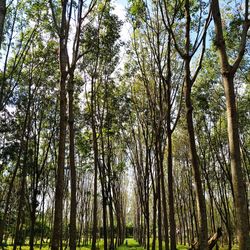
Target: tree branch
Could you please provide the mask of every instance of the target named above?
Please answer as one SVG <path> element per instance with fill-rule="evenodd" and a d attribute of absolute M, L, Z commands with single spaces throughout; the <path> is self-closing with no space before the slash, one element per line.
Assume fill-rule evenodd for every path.
<path fill-rule="evenodd" d="M 246 44 L 247 40 L 248 31 L 250 26 L 250 21 L 248 17 L 249 13 L 249 0 L 246 0 L 245 3 L 245 19 L 243 25 L 243 30 L 241 36 L 241 43 L 240 43 L 238 55 L 232 67 L 232 74 L 235 74 L 240 64 L 245 53 Z"/>
<path fill-rule="evenodd" d="M 59 27 L 57 22 L 55 13 L 54 8 L 52 1 L 53 0 L 49 0 L 50 7 L 52 14 L 52 16 L 55 27 L 57 33 L 59 36 Z"/>

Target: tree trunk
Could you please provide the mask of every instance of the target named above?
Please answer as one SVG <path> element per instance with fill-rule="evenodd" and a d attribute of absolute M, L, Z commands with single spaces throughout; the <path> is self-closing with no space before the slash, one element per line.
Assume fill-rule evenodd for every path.
<path fill-rule="evenodd" d="M 158 213 L 160 213 L 160 218 L 158 214 L 158 220 L 159 229 L 158 227 L 159 237 L 159 250 L 162 248 L 162 234 L 160 231 L 162 227 L 161 213 L 163 214 L 164 230 L 165 250 L 169 250 L 169 242 L 168 225 L 167 206 L 166 197 L 165 182 L 165 178 L 163 166 L 164 152 L 163 152 L 165 147 L 162 147 L 162 145 L 161 140 L 163 140 L 163 139 L 159 139 L 158 145 L 159 145 L 158 151 L 159 157 L 158 155 L 159 161 L 159 169 L 160 179 L 158 185 L 159 185 L 160 193 L 158 197 L 159 197 L 158 210 L 159 210 Z M 161 203 L 160 205 L 162 205 L 162 209 L 161 210 L 161 206 L 159 206 L 159 203 Z"/>
<path fill-rule="evenodd" d="M 103 202 L 102 206 L 103 214 L 103 234 L 104 246 L 104 250 L 108 250 L 107 237 L 107 205 L 106 200 L 105 193 L 103 185 L 102 186 L 102 192 Z"/>
<path fill-rule="evenodd" d="M 158 249 L 161 250 L 162 250 L 162 212 L 161 189 L 161 174 L 160 157 L 160 152 L 158 151 L 162 150 L 159 148 L 159 144 L 157 141 L 156 143 L 156 163 L 157 161 L 156 165 L 157 169 L 156 170 L 157 174 L 156 183 L 157 181 L 156 189 L 158 201 Z"/>
<path fill-rule="evenodd" d="M 200 169 L 195 141 L 195 137 L 193 121 L 193 108 L 191 98 L 191 91 L 194 80 L 191 80 L 190 62 L 191 58 L 190 53 L 190 44 L 191 46 L 190 37 L 191 20 L 190 9 L 190 4 L 189 0 L 185 0 L 185 14 L 186 18 L 185 37 L 185 54 L 184 58 L 185 68 L 185 80 L 184 91 L 186 110 L 186 115 L 187 127 L 189 138 L 189 142 L 191 162 L 194 176 L 196 191 L 196 200 L 198 217 L 199 233 L 198 231 L 199 239 L 199 249 L 204 250 L 208 249 L 207 240 L 208 235 L 207 228 L 207 224 L 206 205 L 202 185 Z"/>
<path fill-rule="evenodd" d="M 236 105 L 236 100 L 234 86 L 234 76 L 245 53 L 246 41 L 248 30 L 250 26 L 248 12 L 249 4 L 246 0 L 245 9 L 246 7 L 245 16 L 241 37 L 241 43 L 239 53 L 232 67 L 229 63 L 223 31 L 219 4 L 218 0 L 212 0 L 212 13 L 215 25 L 216 41 L 216 45 L 218 49 L 221 67 L 225 95 L 226 99 L 227 119 L 227 126 L 229 146 L 231 171 L 232 177 L 234 200 L 236 211 L 237 229 L 237 233 L 239 244 L 239 250 L 250 250 L 250 238 L 249 233 L 250 229 L 248 211 L 248 206 L 247 202 L 245 181 L 243 176 L 243 172 L 241 164 L 241 160 L 239 140 L 238 117 Z"/>
<path fill-rule="evenodd" d="M 29 239 L 30 250 L 34 250 L 34 241 L 35 229 L 36 213 L 37 203 L 37 199 L 38 189 L 37 184 L 35 184 L 35 188 L 34 188 L 32 196 L 31 213 L 30 220 L 31 218 L 30 235 L 30 241 Z"/>
<path fill-rule="evenodd" d="M 109 250 L 114 250 L 114 224 L 113 211 L 112 200 L 109 200 L 109 210 L 110 226 L 110 241 Z"/>
<path fill-rule="evenodd" d="M 64 185 L 64 176 L 65 154 L 66 128 L 66 113 L 67 107 L 66 86 L 67 74 L 68 76 L 67 69 L 68 58 L 67 51 L 66 26 L 67 26 L 66 22 L 66 18 L 67 0 L 62 2 L 62 11 L 60 33 L 60 53 L 59 57 L 60 63 L 60 74 L 61 72 L 60 81 L 60 106 L 59 141 L 58 164 L 57 168 L 56 179 L 55 202 L 54 220 L 53 231 L 51 246 L 51 250 L 59 250 L 60 244 L 62 239 L 62 235 L 63 221 L 62 223 L 63 215 L 63 207 Z"/>
<path fill-rule="evenodd" d="M 243 172 L 241 164 L 240 148 L 239 143 L 238 120 L 238 116 L 236 106 L 236 102 L 235 98 L 234 87 L 233 76 L 229 75 L 224 75 L 223 77 L 224 89 L 226 97 L 227 118 L 228 130 L 228 135 L 230 155 L 230 159 L 232 178 L 233 183 L 234 199 L 236 211 L 237 229 L 237 233 L 239 244 L 239 250 L 246 250 L 250 249 L 249 225 L 249 221 L 247 203 L 246 190 L 245 181 L 243 176 Z"/>
<path fill-rule="evenodd" d="M 21 187 L 19 192 L 20 192 L 18 210 L 17 219 L 16 223 L 14 241 L 13 250 L 16 250 L 18 245 L 20 245 L 20 247 L 23 243 L 21 237 L 21 230 L 22 218 L 24 218 L 23 211 L 23 209 L 25 201 L 25 193 L 26 175 L 26 166 L 23 166 L 22 172 L 22 176 Z"/>
<path fill-rule="evenodd" d="M 43 189 L 42 196 L 42 217 L 41 221 L 42 229 L 40 241 L 40 245 L 39 248 L 40 250 L 42 249 L 44 234 L 44 227 L 45 217 L 44 219 L 45 215 L 44 213 L 45 209 L 45 195 L 46 193 Z M 45 181 L 43 184 L 43 188 L 45 188 Z"/>
<path fill-rule="evenodd" d="M 201 177 L 198 160 L 197 152 L 196 148 L 194 130 L 192 113 L 193 109 L 191 99 L 191 91 L 190 68 L 190 63 L 188 59 L 186 62 L 185 90 L 186 117 L 187 124 L 188 128 L 189 139 L 190 151 L 191 161 L 194 175 L 196 190 L 197 212 L 198 212 L 199 238 L 200 250 L 207 249 L 207 222 L 206 207 L 205 198 L 203 192 Z"/>
<path fill-rule="evenodd" d="M 98 221 L 97 214 L 97 209 L 98 211 L 97 202 L 97 191 L 98 171 L 98 145 L 96 131 L 96 127 L 95 114 L 96 114 L 95 110 L 95 106 L 94 95 L 95 95 L 94 90 L 94 82 L 92 82 L 92 85 L 91 90 L 92 88 L 91 95 L 91 107 L 92 119 L 91 117 L 92 125 L 93 141 L 94 161 L 94 188 L 93 197 L 94 195 L 93 202 L 93 219 L 92 238 L 92 244 L 91 248 L 92 250 L 96 250 L 97 232 L 97 219 Z"/>
<path fill-rule="evenodd" d="M 69 121 L 68 119 L 69 127 L 69 147 L 70 169 L 70 184 L 71 188 L 70 209 L 70 223 L 69 242 L 70 250 L 75 250 L 76 248 L 76 212 L 77 214 L 76 208 L 77 204 L 76 203 L 76 178 L 75 157 L 75 145 L 74 140 L 75 136 L 74 125 L 74 102 L 73 104 L 74 99 L 73 94 L 74 96 L 74 67 L 70 73 L 68 84 L 69 109 Z"/>
<path fill-rule="evenodd" d="M 0 47 L 1 49 L 1 45 L 3 40 L 3 33 L 5 20 L 6 12 L 6 0 L 0 0 Z"/>
<path fill-rule="evenodd" d="M 172 152 L 172 135 L 170 125 L 171 122 L 170 117 L 170 110 L 167 112 L 169 112 L 167 122 L 167 127 L 168 153 L 167 157 L 168 167 L 168 193 L 169 211 L 170 231 L 170 249 L 172 250 L 176 250 L 176 226 L 175 221 L 174 204 L 173 185 L 173 171 Z M 169 101 L 168 106 L 170 109 L 170 94 L 169 97 Z M 167 247 L 166 250 L 168 249 Z"/>
<path fill-rule="evenodd" d="M 20 235 L 21 237 L 22 218 L 24 218 L 23 210 L 25 202 L 25 194 L 26 178 L 27 174 L 28 156 L 28 147 L 29 143 L 30 127 L 30 118 L 28 124 L 28 129 L 26 139 L 25 151 L 24 156 L 22 169 L 21 182 L 21 186 L 19 191 L 20 193 L 19 194 L 18 211 L 16 223 L 14 241 L 13 250 L 16 250 L 18 244 L 21 246 L 23 244 Z"/>
<path fill-rule="evenodd" d="M 152 224 L 153 228 L 152 231 L 153 235 L 152 242 L 152 250 L 155 250 L 156 248 L 156 216 L 157 212 L 156 214 L 157 208 L 157 199 L 155 196 L 153 199 L 153 226 Z"/>
<path fill-rule="evenodd" d="M 212 250 L 216 244 L 218 240 L 222 235 L 222 228 L 218 228 L 216 233 L 208 239 L 208 250 Z M 198 241 L 197 240 L 194 244 L 193 243 L 191 248 L 188 249 L 190 250 L 194 250 L 201 249 Z"/>
<path fill-rule="evenodd" d="M 209 250 L 211 250 L 215 247 L 213 246 L 216 246 L 218 240 L 222 235 L 222 228 L 218 228 L 216 233 L 211 237 L 209 238 L 208 242 Z"/>

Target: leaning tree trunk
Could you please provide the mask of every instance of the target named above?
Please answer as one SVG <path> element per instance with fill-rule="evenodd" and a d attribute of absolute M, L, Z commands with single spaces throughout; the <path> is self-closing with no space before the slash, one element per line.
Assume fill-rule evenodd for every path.
<path fill-rule="evenodd" d="M 222 235 L 222 228 L 218 228 L 216 232 L 217 233 L 213 233 L 215 234 L 209 238 L 207 243 L 208 245 L 208 250 L 212 250 L 217 243 L 219 239 Z M 193 250 L 202 249 L 199 246 L 199 242 L 197 241 L 193 244 L 192 245 L 190 249 L 189 247 L 189 250 Z"/>

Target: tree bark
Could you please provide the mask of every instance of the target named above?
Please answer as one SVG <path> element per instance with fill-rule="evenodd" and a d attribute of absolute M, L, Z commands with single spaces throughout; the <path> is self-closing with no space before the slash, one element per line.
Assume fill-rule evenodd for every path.
<path fill-rule="evenodd" d="M 73 98 L 74 92 L 74 71 L 73 69 L 69 76 L 68 87 L 69 109 L 69 118 L 68 122 L 69 124 L 69 147 L 70 169 L 70 185 L 71 189 L 70 204 L 70 223 L 69 242 L 70 250 L 75 250 L 76 248 L 76 215 L 77 211 L 76 206 L 77 206 L 76 201 L 76 178 L 75 157 L 75 145 L 74 140 L 75 136 L 74 125 L 74 102 L 73 104 L 74 96 Z"/>

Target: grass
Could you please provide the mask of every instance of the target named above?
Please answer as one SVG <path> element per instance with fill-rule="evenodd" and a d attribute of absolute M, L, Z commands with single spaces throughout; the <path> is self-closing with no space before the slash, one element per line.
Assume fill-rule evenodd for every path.
<path fill-rule="evenodd" d="M 118 250 L 144 250 L 144 248 L 140 246 L 138 242 L 133 239 L 129 239 L 131 238 L 124 240 L 127 241 L 128 245 L 124 244 L 118 247 Z"/>
<path fill-rule="evenodd" d="M 121 246 L 117 249 L 120 250 L 143 250 L 145 249 L 141 246 L 139 244 L 136 240 L 132 239 L 127 239 L 128 243 L 128 246 L 124 245 Z M 177 248 L 179 250 L 187 250 L 188 248 L 189 247 L 185 246 L 178 245 Z M 164 248 L 164 241 L 163 243 L 163 250 Z M 157 245 L 156 248 L 157 250 Z"/>
<path fill-rule="evenodd" d="M 117 250 L 143 250 L 145 249 L 141 246 L 139 244 L 136 240 L 131 238 L 127 238 L 124 243 L 124 244 L 118 247 Z M 91 249 L 91 245 L 89 244 L 90 245 L 86 246 L 77 247 L 77 250 L 89 250 Z M 97 243 L 97 248 L 99 248 L 101 250 L 103 249 L 103 240 L 99 240 Z M 189 246 L 185 246 L 179 245 L 177 247 L 178 250 L 187 250 Z M 48 250 L 50 249 L 48 244 L 44 244 L 42 248 L 42 250 Z M 28 250 L 30 249 L 28 245 L 22 246 L 21 250 Z M 13 248 L 14 247 L 10 245 L 4 249 L 8 250 L 12 250 Z M 35 250 L 40 250 L 39 245 L 35 245 Z M 220 250 L 226 250 L 227 248 L 226 246 L 222 247 L 224 248 L 220 247 Z M 237 247 L 233 247 L 232 250 L 238 250 L 238 248 Z M 163 250 L 164 248 L 164 241 L 163 243 Z M 158 246 L 156 244 L 156 250 Z M 67 250 L 69 250 L 69 247 L 67 247 Z M 17 247 L 18 250 L 21 248 Z M 127 244 L 126 246 L 126 242 L 127 240 Z"/>
<path fill-rule="evenodd" d="M 127 238 L 124 243 L 124 244 L 118 247 L 117 250 L 143 250 L 145 249 L 141 246 L 139 244 L 137 241 L 131 238 Z M 87 245 L 89 246 L 85 246 L 77 247 L 77 250 L 89 250 L 91 249 L 91 245 Z M 97 248 L 99 248 L 101 250 L 103 249 L 103 240 L 99 240 L 97 243 Z M 49 245 L 48 244 L 44 244 L 42 248 L 42 250 L 47 250 L 49 249 Z M 25 245 L 20 249 L 25 250 L 29 250 L 29 246 L 27 245 Z M 13 246 L 10 245 L 4 249 L 9 250 L 13 249 Z M 178 249 L 179 250 L 185 250 L 188 248 L 179 246 Z M 39 245 L 36 245 L 34 246 L 35 250 L 40 250 Z M 67 250 L 69 250 L 69 247 L 67 247 Z M 17 247 L 18 250 L 21 248 Z M 127 240 L 127 244 L 126 246 L 126 242 Z M 156 247 L 157 249 L 157 246 Z"/>

